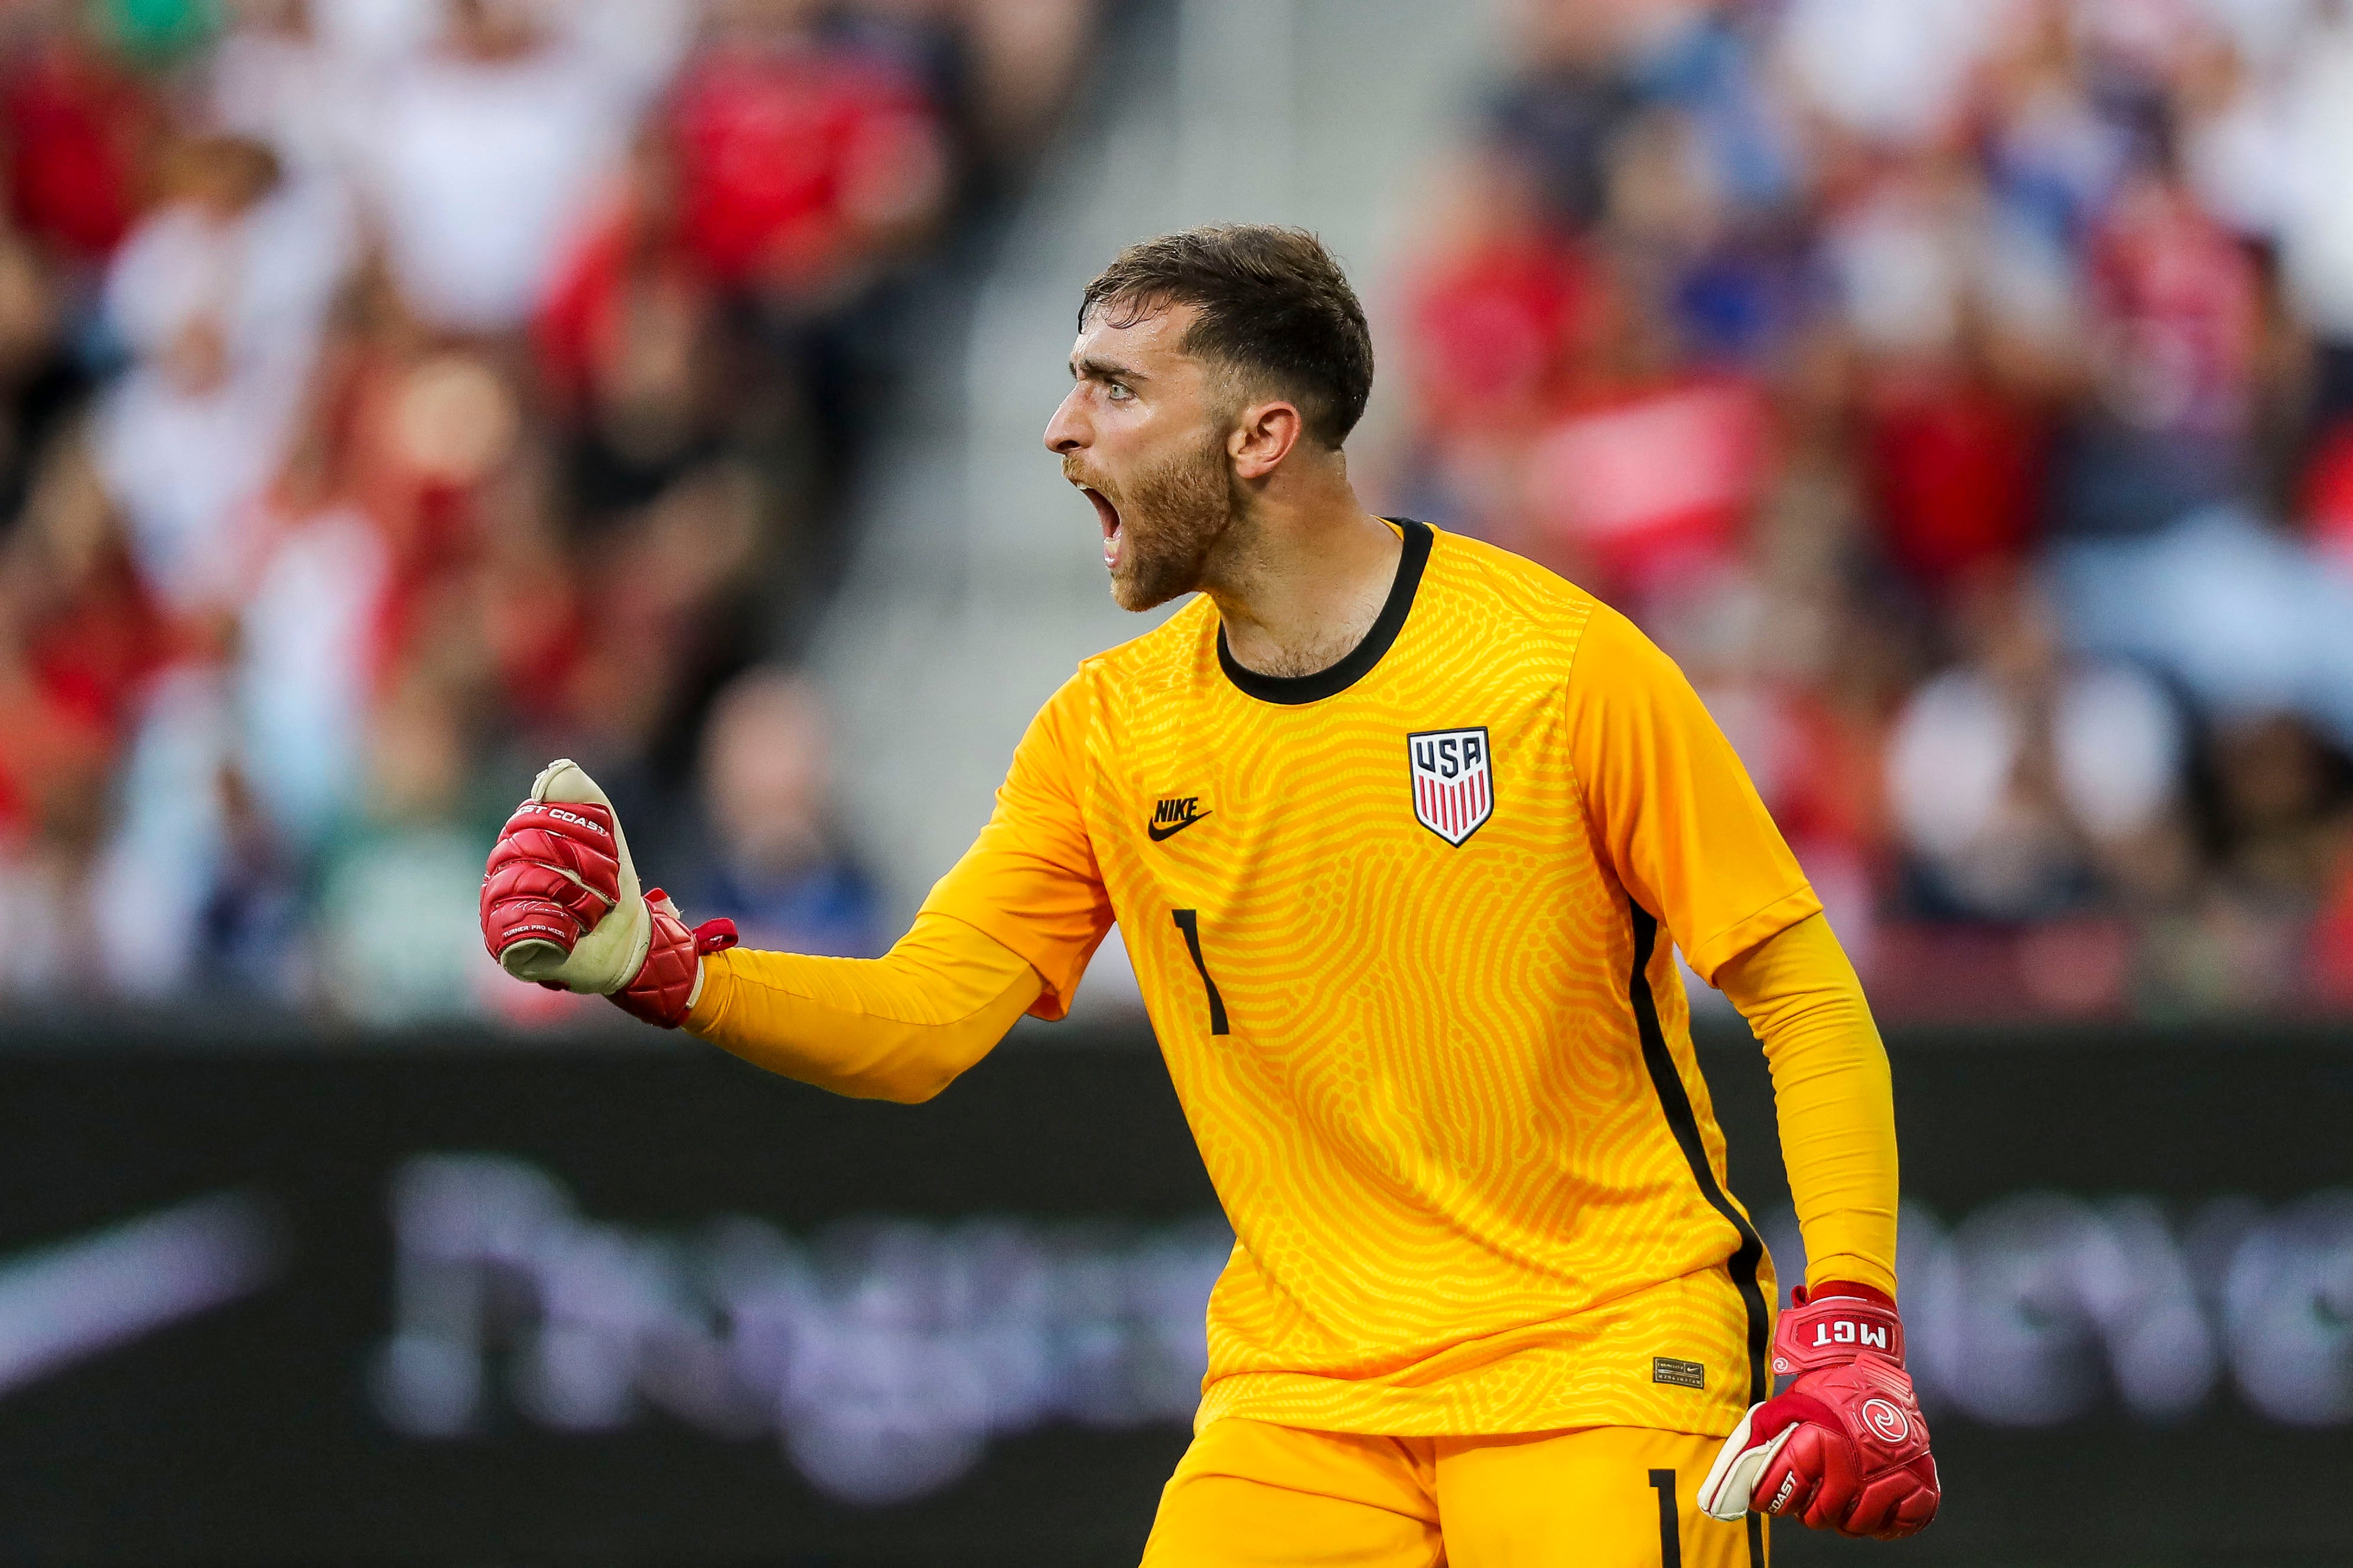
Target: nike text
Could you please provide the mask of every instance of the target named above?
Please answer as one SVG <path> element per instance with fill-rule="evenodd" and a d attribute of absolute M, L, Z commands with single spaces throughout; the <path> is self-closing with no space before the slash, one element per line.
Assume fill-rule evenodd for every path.
<path fill-rule="evenodd" d="M 1198 796 L 1162 798 L 1157 804 L 1154 820 L 1147 827 L 1148 837 L 1155 842 L 1163 840 L 1213 814 L 1198 809 Z"/>

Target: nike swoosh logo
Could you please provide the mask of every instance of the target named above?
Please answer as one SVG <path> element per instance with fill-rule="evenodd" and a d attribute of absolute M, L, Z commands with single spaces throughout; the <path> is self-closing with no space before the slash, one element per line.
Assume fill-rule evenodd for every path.
<path fill-rule="evenodd" d="M 1165 826 L 1155 823 L 1147 826 L 1147 833 L 1154 842 L 1162 841 L 1214 814 L 1213 812 L 1202 812 L 1196 816 Z"/>
<path fill-rule="evenodd" d="M 255 1198 L 230 1191 L 196 1200 L 0 1262 L 0 1394 L 263 1288 L 279 1273 L 281 1249 L 275 1222 Z"/>

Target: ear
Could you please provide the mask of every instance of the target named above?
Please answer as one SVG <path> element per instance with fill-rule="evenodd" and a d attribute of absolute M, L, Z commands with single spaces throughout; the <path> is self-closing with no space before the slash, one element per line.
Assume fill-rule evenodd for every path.
<path fill-rule="evenodd" d="M 1293 403 L 1278 400 L 1250 405 L 1242 411 L 1227 442 L 1237 477 L 1246 482 L 1268 478 L 1303 437 L 1303 419 Z"/>

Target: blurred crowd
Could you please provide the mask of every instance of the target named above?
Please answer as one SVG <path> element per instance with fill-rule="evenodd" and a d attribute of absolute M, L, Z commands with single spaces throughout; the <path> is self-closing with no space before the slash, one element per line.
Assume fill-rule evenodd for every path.
<path fill-rule="evenodd" d="M 874 892 L 828 826 L 823 710 L 792 663 L 842 559 L 840 490 L 903 348 L 909 301 L 1035 152 L 1089 47 L 1093 0 L 14 0 L 0 17 L 0 996 L 82 1009 L 99 998 L 242 1000 L 391 1025 L 487 1011 L 560 1018 L 579 1001 L 504 983 L 480 955 L 472 913 L 484 844 L 540 762 L 570 753 L 599 774 L 688 908 L 737 918 L 750 940 L 839 954 L 878 951 Z"/>
<path fill-rule="evenodd" d="M 500 982 L 473 933 L 481 847 L 533 766 L 568 753 L 596 772 L 696 918 L 732 914 L 753 942 L 848 954 L 880 949 L 878 895 L 830 825 L 824 710 L 794 663 L 845 559 L 843 490 L 934 284 L 1037 153 L 1088 56 L 1098 0 L 12 0 L 0 9 L 0 988 L 16 1005 L 215 997 L 395 1025 L 462 1014 L 561 1020 L 579 1003 Z M 1396 503 L 1539 558 L 1630 610 L 1690 670 L 1786 827 L 1888 1016 L 2207 1016 L 2353 1008 L 2353 4 L 2346 0 L 1514 0 L 1510 67 L 1430 197 L 1388 350 L 1411 412 L 1375 484 Z"/>
<path fill-rule="evenodd" d="M 2220 1016 L 2353 1007 L 2353 4 L 2309 0 L 1527 0 L 1503 79 L 1433 196 L 1403 300 L 1411 426 L 1384 484 L 1398 503 L 1537 557 L 1626 608 L 1683 663 L 1740 750 L 1889 1016 Z"/>

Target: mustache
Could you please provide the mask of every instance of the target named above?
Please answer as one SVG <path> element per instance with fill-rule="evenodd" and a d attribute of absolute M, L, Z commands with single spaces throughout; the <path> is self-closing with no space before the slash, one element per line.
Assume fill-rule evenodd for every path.
<path fill-rule="evenodd" d="M 1092 489 L 1109 497 L 1113 491 L 1106 479 L 1093 472 L 1073 453 L 1061 458 L 1061 468 L 1066 480 L 1073 485 Z"/>

